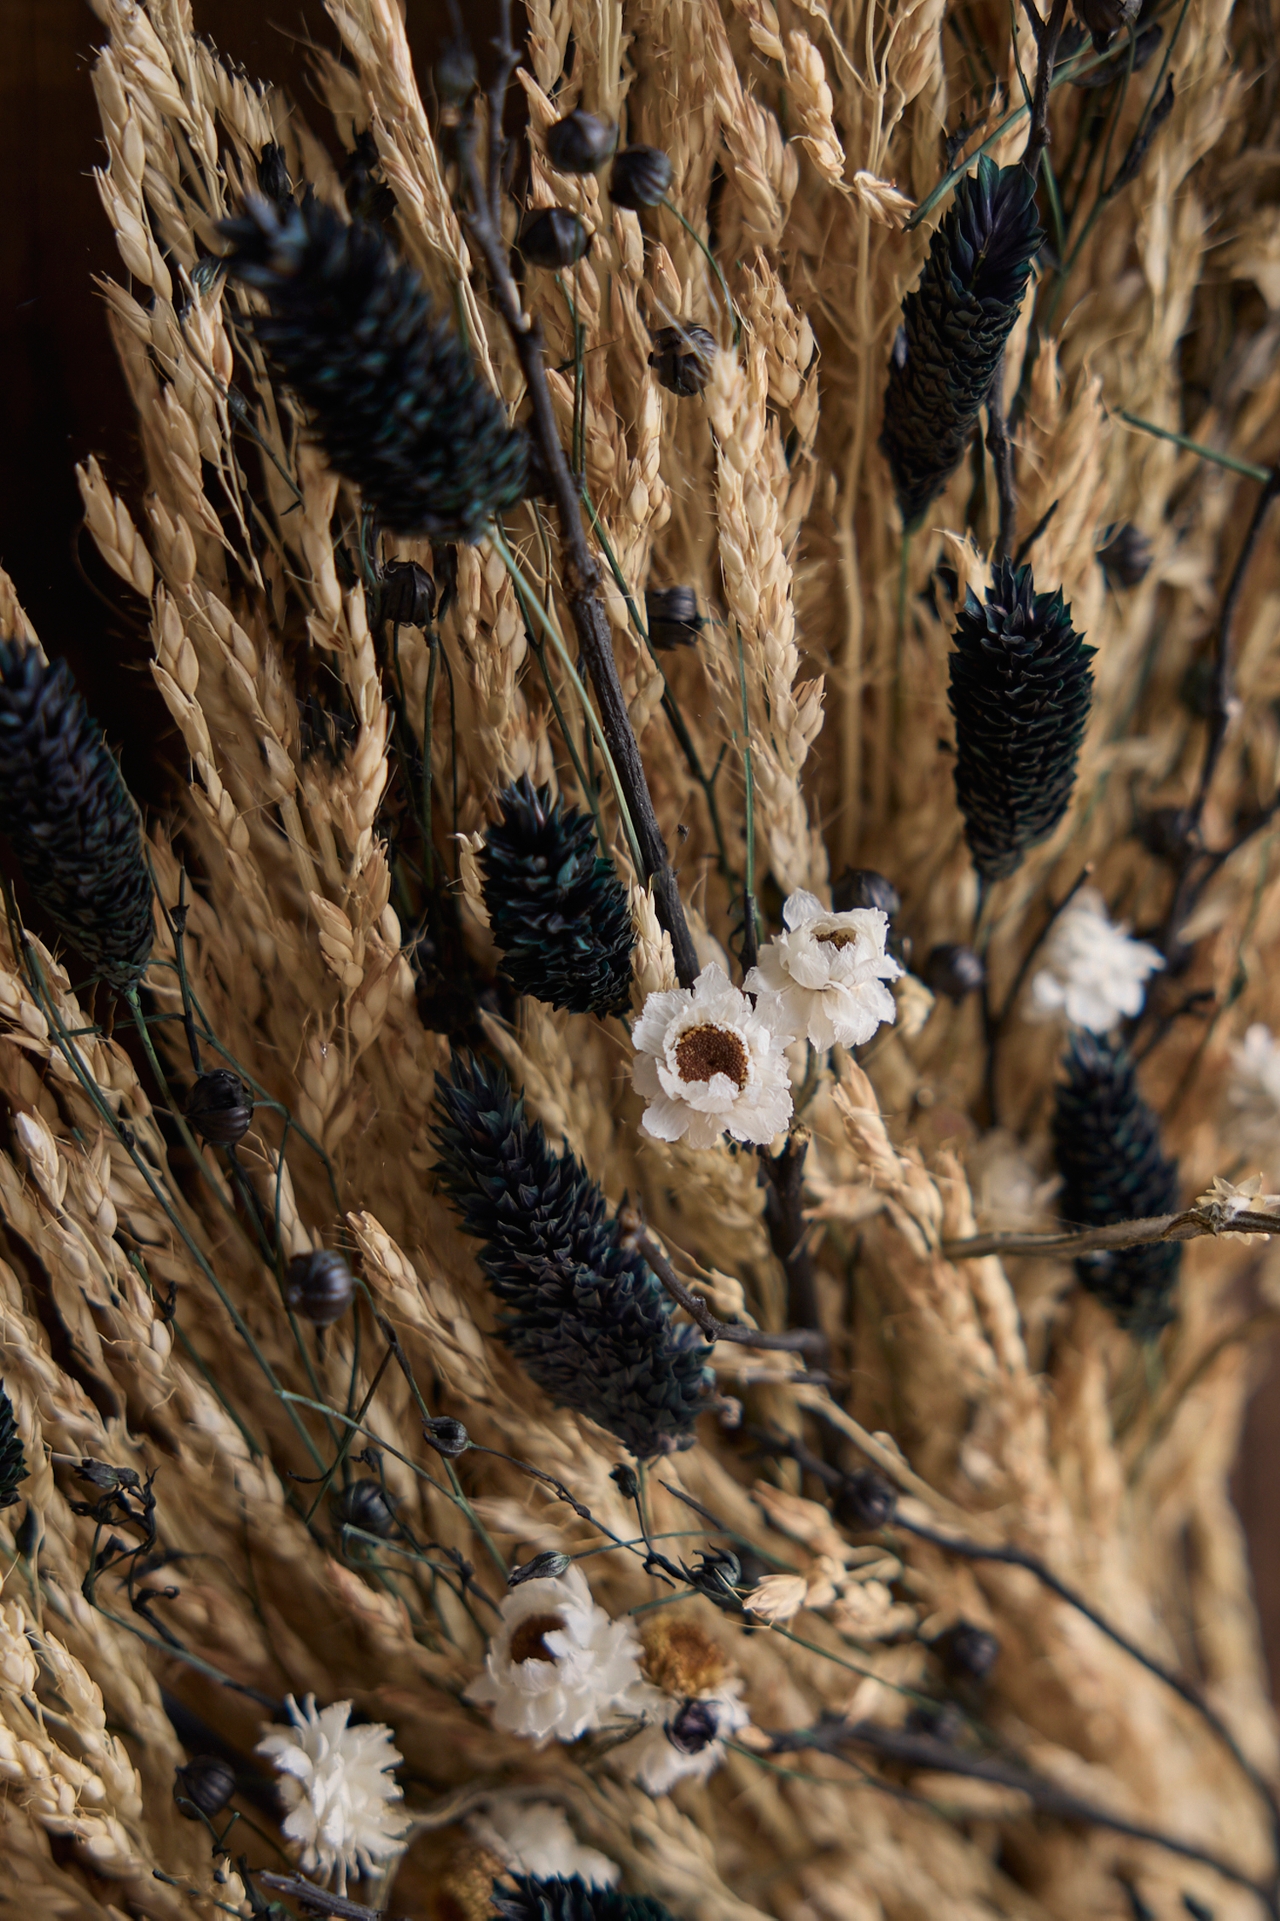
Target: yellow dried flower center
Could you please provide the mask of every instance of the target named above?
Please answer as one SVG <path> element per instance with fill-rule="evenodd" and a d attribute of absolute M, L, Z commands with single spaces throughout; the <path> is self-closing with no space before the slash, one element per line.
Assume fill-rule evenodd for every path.
<path fill-rule="evenodd" d="M 681 1037 L 675 1049 L 678 1074 L 685 1083 L 708 1082 L 716 1073 L 726 1075 L 740 1090 L 748 1079 L 748 1056 L 740 1039 L 732 1031 L 710 1024 L 705 1024 L 687 1030 Z"/>
<path fill-rule="evenodd" d="M 649 1679 L 670 1694 L 688 1697 L 718 1686 L 727 1677 L 728 1665 L 723 1651 L 694 1620 L 677 1619 L 652 1623 L 643 1634 L 645 1671 Z"/>
<path fill-rule="evenodd" d="M 510 1646 L 510 1657 L 516 1665 L 532 1660 L 554 1662 L 557 1656 L 547 1647 L 544 1637 L 548 1632 L 562 1630 L 565 1625 L 563 1618 L 556 1613 L 532 1615 L 519 1623 L 512 1635 Z"/>
<path fill-rule="evenodd" d="M 839 951 L 850 945 L 855 945 L 857 940 L 857 934 L 851 931 L 843 929 L 838 929 L 820 933 L 816 937 L 819 943 L 833 946 Z"/>

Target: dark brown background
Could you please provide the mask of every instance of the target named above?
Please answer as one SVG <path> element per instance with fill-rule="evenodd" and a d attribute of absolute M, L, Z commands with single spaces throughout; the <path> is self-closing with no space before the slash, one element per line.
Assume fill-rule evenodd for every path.
<path fill-rule="evenodd" d="M 89 72 L 98 27 L 84 0 L 0 0 L 0 179 L 4 184 L 0 233 L 0 555 L 50 652 L 68 654 L 92 708 L 104 720 L 139 797 L 161 806 L 165 798 L 167 718 L 145 672 L 145 636 L 136 610 L 79 532 L 80 510 L 73 469 L 90 451 L 100 455 L 115 487 L 129 494 L 137 469 L 128 402 L 114 363 L 92 276 L 119 268 L 91 176 L 102 156 Z M 1280 1398 L 1274 1391 L 1280 1353 L 1274 1350 L 1257 1362 L 1257 1382 L 1237 1471 L 1237 1498 L 1247 1526 L 1275 1693 L 1280 1693 L 1280 1532 L 1274 1524 L 1275 1488 L 1280 1465 Z M 303 40 L 332 38 L 319 0 L 195 0 L 200 28 L 255 76 L 275 80 L 307 99 Z M 408 0 L 410 37 L 419 63 L 430 61 L 440 41 L 444 9 L 439 0 Z"/>

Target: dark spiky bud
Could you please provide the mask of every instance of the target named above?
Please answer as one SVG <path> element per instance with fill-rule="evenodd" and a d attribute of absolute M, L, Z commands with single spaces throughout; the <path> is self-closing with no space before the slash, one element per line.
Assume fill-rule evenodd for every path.
<path fill-rule="evenodd" d="M 335 1252 L 319 1250 L 294 1257 L 289 1264 L 286 1275 L 285 1298 L 287 1304 L 318 1328 L 335 1324 L 350 1307 L 355 1285 L 354 1278 L 344 1256 Z"/>
<path fill-rule="evenodd" d="M 692 1568 L 682 1563 L 682 1573 L 690 1585 L 724 1611 L 741 1615 L 743 1611 L 740 1592 L 745 1586 L 742 1566 L 736 1554 L 726 1549 L 712 1549 L 699 1555 L 696 1563 Z"/>
<path fill-rule="evenodd" d="M 985 1682 L 999 1657 L 1000 1643 L 995 1635 L 962 1619 L 956 1622 L 933 1642 L 934 1651 L 938 1654 L 948 1675 L 954 1679 L 969 1682 Z"/>
<path fill-rule="evenodd" d="M 696 592 L 686 585 L 667 588 L 647 589 L 645 595 L 646 622 L 649 641 L 654 649 L 664 650 L 695 645 L 705 623 L 698 611 Z"/>
<path fill-rule="evenodd" d="M 9 838 L 35 902 L 96 975 L 123 991 L 135 986 L 149 959 L 153 938 L 151 892 L 136 808 L 96 724 L 88 714 L 65 660 L 46 664 L 35 649 L 0 641 L 0 830 Z"/>
<path fill-rule="evenodd" d="M 1150 568 L 1152 556 L 1151 538 L 1130 523 L 1126 522 L 1107 529 L 1103 546 L 1099 549 L 1097 557 L 1109 584 L 1114 587 L 1133 588 L 1142 582 Z"/>
<path fill-rule="evenodd" d="M 423 1420 L 423 1437 L 436 1451 L 447 1458 L 456 1458 L 471 1447 L 470 1437 L 463 1423 L 452 1417 L 443 1416 Z"/>
<path fill-rule="evenodd" d="M 540 1123 L 530 1123 L 502 1070 L 481 1060 L 455 1059 L 450 1080 L 437 1082 L 440 1118 L 434 1133 L 443 1183 L 459 1208 L 466 1231 L 484 1241 L 479 1260 L 503 1309 L 501 1336 L 538 1385 L 555 1400 L 598 1422 L 643 1459 L 692 1444 L 693 1425 L 706 1403 L 709 1351 L 694 1328 L 672 1326 L 670 1302 L 640 1254 L 625 1246 L 618 1221 L 607 1216 L 604 1196 L 573 1155 L 553 1153 Z"/>
<path fill-rule="evenodd" d="M 570 209 L 556 206 L 542 209 L 527 215 L 520 228 L 517 245 L 523 258 L 531 265 L 550 270 L 564 268 L 575 263 L 588 253 L 594 237 L 579 216 Z"/>
<path fill-rule="evenodd" d="M 985 978 L 985 968 L 981 957 L 970 947 L 957 943 L 942 943 L 931 949 L 926 961 L 923 976 L 926 984 L 935 995 L 945 996 L 957 1004 L 971 993 L 980 989 Z"/>
<path fill-rule="evenodd" d="M 578 1013 L 624 1013 L 630 1006 L 634 933 L 627 896 L 611 865 L 597 855 L 593 823 L 587 815 L 552 798 L 550 787 L 535 789 L 526 774 L 499 796 L 501 820 L 489 829 L 480 857 L 484 899 L 495 941 L 503 955 L 501 972 L 516 992 Z"/>
<path fill-rule="evenodd" d="M 398 1529 L 393 1507 L 387 1493 L 375 1478 L 362 1478 L 354 1481 L 337 1495 L 333 1503 L 334 1518 L 339 1527 L 349 1527 L 385 1539 L 391 1538 Z"/>
<path fill-rule="evenodd" d="M 354 481 L 384 526 L 397 534 L 427 534 L 434 540 L 476 540 L 493 514 L 511 506 L 524 495 L 527 461 L 526 436 L 509 425 L 501 402 L 479 376 L 468 347 L 452 329 L 435 321 L 428 294 L 416 273 L 397 257 L 381 231 L 358 219 L 349 224 L 310 195 L 299 205 L 274 206 L 260 198 L 251 200 L 245 217 L 223 223 L 221 231 L 234 244 L 227 270 L 266 295 L 270 310 L 253 321 L 258 340 L 315 415 L 315 429 L 333 466 Z"/>
<path fill-rule="evenodd" d="M 949 702 L 956 726 L 956 791 L 975 868 L 990 883 L 1014 872 L 1028 849 L 1048 837 L 1066 812 L 1074 784 L 1078 752 L 1089 712 L 1092 678 L 1088 664 L 1094 653 L 1074 630 L 1061 594 L 1036 594 L 1031 569 L 1000 561 L 982 604 L 970 589 L 954 630 L 958 649 L 951 654 Z"/>
<path fill-rule="evenodd" d="M 508 1882 L 495 1882 L 492 1899 L 497 1921 L 673 1921 L 668 1909 L 654 1897 L 627 1895 L 615 1889 L 586 1884 L 581 1877 L 540 1877 L 512 1875 Z"/>
<path fill-rule="evenodd" d="M 188 1094 L 185 1106 L 185 1117 L 192 1130 L 208 1142 L 218 1146 L 232 1146 L 243 1138 L 252 1122 L 253 1100 L 251 1092 L 238 1075 L 228 1069 L 214 1069 L 199 1076 Z"/>
<path fill-rule="evenodd" d="M 197 1821 L 201 1815 L 211 1819 L 225 1808 L 237 1789 L 234 1770 L 226 1761 L 217 1756 L 199 1755 L 175 1770 L 174 1797 L 184 1818 Z"/>
<path fill-rule="evenodd" d="M 16 1504 L 19 1498 L 17 1488 L 27 1475 L 28 1471 L 12 1405 L 4 1388 L 0 1384 L 0 1510 Z"/>
<path fill-rule="evenodd" d="M 1091 33 L 1095 49 L 1101 50 L 1108 45 L 1113 35 L 1137 18 L 1142 0 L 1073 0 L 1074 9 L 1081 22 Z"/>
<path fill-rule="evenodd" d="M 545 136 L 545 148 L 550 163 L 557 171 L 567 174 L 588 174 L 597 172 L 614 153 L 618 136 L 618 126 L 580 108 L 576 108 L 547 129 Z"/>
<path fill-rule="evenodd" d="M 666 152 L 650 146 L 636 145 L 624 149 L 615 160 L 610 177 L 609 194 L 614 205 L 633 210 L 658 204 L 666 194 L 672 182 L 674 169 Z"/>
<path fill-rule="evenodd" d="M 1064 1222 L 1088 1229 L 1177 1211 L 1179 1200 L 1177 1164 L 1162 1153 L 1157 1118 L 1139 1092 L 1134 1064 L 1126 1051 L 1086 1032 L 1074 1034 L 1065 1062 L 1066 1077 L 1057 1087 L 1053 1125 L 1056 1160 L 1064 1182 L 1058 1204 Z M 1175 1317 L 1174 1297 L 1181 1258 L 1180 1243 L 1160 1242 L 1149 1245 L 1085 1254 L 1074 1263 L 1079 1281 L 1111 1311 L 1120 1326 L 1142 1340 L 1152 1337 Z"/>
<path fill-rule="evenodd" d="M 891 922 L 901 913 L 901 900 L 898 891 L 886 877 L 872 870 L 846 868 L 833 885 L 833 910 L 839 913 L 864 908 L 877 908 L 884 912 Z"/>
<path fill-rule="evenodd" d="M 855 1531 L 868 1532 L 877 1530 L 892 1521 L 897 1507 L 897 1494 L 891 1484 L 872 1468 L 862 1468 L 847 1475 L 836 1490 L 832 1505 L 835 1516 L 841 1524 Z"/>
<path fill-rule="evenodd" d="M 269 200 L 279 203 L 288 200 L 292 196 L 293 187 L 282 148 L 276 142 L 267 142 L 256 162 L 256 172 L 259 189 Z"/>
<path fill-rule="evenodd" d="M 610 1472 L 610 1477 L 624 1499 L 633 1501 L 638 1498 L 640 1491 L 639 1480 L 633 1468 L 628 1463 L 618 1463 Z"/>
<path fill-rule="evenodd" d="M 533 1557 L 530 1562 L 513 1568 L 507 1578 L 508 1588 L 514 1588 L 530 1580 L 558 1578 L 566 1573 L 572 1564 L 570 1555 L 555 1551 L 545 1551 Z"/>
<path fill-rule="evenodd" d="M 881 445 L 889 462 L 905 527 L 914 528 L 961 459 L 1020 308 L 1032 262 L 1044 237 L 1036 218 L 1034 177 L 1018 165 L 1000 170 L 984 155 L 976 171 L 958 184 L 953 204 L 933 237 L 920 282 L 904 301 L 902 324 L 893 351 L 885 400 Z"/>
<path fill-rule="evenodd" d="M 692 397 L 701 393 L 708 383 L 717 346 L 715 339 L 707 330 L 696 324 L 660 328 L 653 337 L 655 350 L 649 355 L 649 363 L 663 387 L 680 397 Z"/>

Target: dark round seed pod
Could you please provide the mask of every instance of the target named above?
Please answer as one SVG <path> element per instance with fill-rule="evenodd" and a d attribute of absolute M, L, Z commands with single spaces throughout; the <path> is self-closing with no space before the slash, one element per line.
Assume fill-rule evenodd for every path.
<path fill-rule="evenodd" d="M 1178 858 L 1186 848 L 1190 822 L 1188 809 L 1176 807 L 1162 807 L 1137 815 L 1135 819 L 1135 831 L 1143 846 L 1156 858 L 1172 860 Z"/>
<path fill-rule="evenodd" d="M 577 262 L 589 251 L 593 237 L 577 214 L 564 207 L 549 207 L 527 215 L 521 227 L 517 243 L 522 256 L 532 266 L 549 269 L 564 268 Z"/>
<path fill-rule="evenodd" d="M 694 1698 L 684 1700 L 673 1718 L 665 1724 L 664 1730 L 673 1747 L 680 1753 L 691 1756 L 701 1752 L 719 1736 L 718 1719 L 714 1704 Z"/>
<path fill-rule="evenodd" d="M 985 978 L 985 967 L 982 959 L 972 948 L 959 943 L 943 943 L 932 948 L 926 961 L 923 978 L 933 994 L 945 996 L 957 1004 L 967 996 L 981 987 Z"/>
<path fill-rule="evenodd" d="M 461 1422 L 450 1417 L 439 1417 L 423 1421 L 424 1437 L 428 1443 L 445 1457 L 454 1458 L 467 1450 L 471 1444 L 466 1428 Z"/>
<path fill-rule="evenodd" d="M 215 1816 L 225 1808 L 236 1789 L 235 1774 L 230 1765 L 219 1757 L 199 1755 L 175 1770 L 174 1795 L 179 1804 L 184 1800 L 194 1805 L 190 1807 L 179 1806 L 180 1813 L 188 1820 L 197 1820 L 201 1814 L 207 1817 Z"/>
<path fill-rule="evenodd" d="M 1145 577 L 1151 565 L 1152 545 L 1150 538 L 1129 522 L 1107 529 L 1104 545 L 1098 550 L 1097 558 L 1111 586 L 1130 588 L 1137 586 Z"/>
<path fill-rule="evenodd" d="M 507 1584 L 509 1588 L 514 1588 L 530 1580 L 558 1578 L 567 1572 L 571 1564 L 570 1556 L 554 1551 L 545 1551 L 532 1558 L 529 1562 L 515 1568 L 508 1575 Z"/>
<path fill-rule="evenodd" d="M 244 1137 L 252 1122 L 253 1102 L 251 1092 L 238 1075 L 228 1069 L 215 1069 L 199 1075 L 188 1094 L 185 1106 L 185 1117 L 193 1131 L 215 1146 L 232 1146 Z"/>
<path fill-rule="evenodd" d="M 867 1532 L 877 1530 L 892 1520 L 897 1507 L 897 1495 L 891 1484 L 873 1469 L 864 1468 L 847 1475 L 836 1491 L 833 1502 L 833 1511 L 838 1521 L 853 1530 Z"/>
<path fill-rule="evenodd" d="M 610 1472 L 610 1478 L 618 1488 L 624 1499 L 635 1500 L 640 1492 L 638 1476 L 627 1463 L 619 1463 Z"/>
<path fill-rule="evenodd" d="M 834 912 L 846 912 L 861 908 L 880 908 L 892 922 L 901 912 L 901 899 L 895 887 L 887 878 L 873 870 L 847 868 L 834 884 L 832 895 Z"/>
<path fill-rule="evenodd" d="M 1073 0 L 1076 15 L 1090 31 L 1095 48 L 1100 50 L 1108 44 L 1115 33 L 1132 22 L 1139 13 L 1141 0 Z"/>
<path fill-rule="evenodd" d="M 951 1702 L 936 1703 L 916 1703 L 909 1711 L 904 1725 L 909 1733 L 919 1734 L 952 1748 L 962 1745 L 968 1730 L 968 1722 L 962 1711 Z"/>
<path fill-rule="evenodd" d="M 255 163 L 259 188 L 266 197 L 278 203 L 288 199 L 292 193 L 292 182 L 289 175 L 283 151 L 277 143 L 268 141 Z"/>
<path fill-rule="evenodd" d="M 550 164 L 558 171 L 567 174 L 587 174 L 597 172 L 614 153 L 618 136 L 618 126 L 577 107 L 546 130 L 545 147 Z"/>
<path fill-rule="evenodd" d="M 427 629 L 433 621 L 436 603 L 436 586 L 431 574 L 416 561 L 394 561 L 384 568 L 378 591 L 378 617 L 381 622 Z"/>
<path fill-rule="evenodd" d="M 478 73 L 475 58 L 469 43 L 465 39 L 457 38 L 446 42 L 434 67 L 434 80 L 438 96 L 444 105 L 460 106 L 472 95 L 478 83 Z"/>
<path fill-rule="evenodd" d="M 292 1258 L 288 1266 L 285 1293 L 286 1303 L 319 1328 L 331 1325 L 341 1318 L 350 1305 L 354 1291 L 354 1278 L 344 1256 L 335 1252 L 320 1250 Z"/>
<path fill-rule="evenodd" d="M 383 1539 L 390 1539 L 398 1529 L 392 1504 L 379 1482 L 371 1478 L 363 1478 L 353 1482 L 336 1497 L 333 1503 L 334 1517 L 339 1526 L 350 1526 Z"/>
<path fill-rule="evenodd" d="M 708 383 L 717 345 L 713 336 L 704 328 L 691 324 L 686 326 L 661 328 L 654 336 L 654 350 L 649 357 L 649 364 L 655 371 L 661 386 L 681 397 L 691 397 L 701 393 Z"/>
<path fill-rule="evenodd" d="M 650 644 L 658 651 L 694 645 L 705 623 L 698 611 L 695 591 L 691 587 L 677 586 L 668 588 L 647 589 L 645 595 L 646 621 Z"/>
<path fill-rule="evenodd" d="M 956 1622 L 933 1642 L 934 1651 L 938 1654 L 948 1675 L 958 1680 L 982 1682 L 988 1678 L 999 1656 L 1001 1644 L 995 1635 L 962 1619 Z"/>
<path fill-rule="evenodd" d="M 633 210 L 655 205 L 663 199 L 672 181 L 674 169 L 668 156 L 661 150 L 650 146 L 636 145 L 623 150 L 615 159 L 610 178 L 609 193 L 614 205 Z"/>

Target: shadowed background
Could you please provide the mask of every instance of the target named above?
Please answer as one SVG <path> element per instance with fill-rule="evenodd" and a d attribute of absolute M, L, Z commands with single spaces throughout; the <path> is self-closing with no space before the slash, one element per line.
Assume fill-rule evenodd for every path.
<path fill-rule="evenodd" d="M 89 74 L 97 27 L 85 0 L 0 0 L 0 148 L 7 191 L 0 240 L 0 554 L 49 652 L 68 656 L 93 712 L 102 720 L 139 798 L 154 806 L 166 803 L 175 736 L 145 667 L 149 651 L 138 607 L 79 533 L 81 514 L 73 466 L 91 452 L 99 454 L 113 487 L 136 500 L 139 476 L 131 408 L 117 370 L 93 278 L 120 265 L 91 174 L 103 154 Z M 1280 1479 L 1280 1399 L 1274 1392 L 1280 1349 L 1273 1345 L 1256 1357 L 1256 1382 L 1234 1485 L 1246 1526 L 1274 1693 L 1280 1680 L 1280 1531 L 1274 1523 L 1275 1489 Z M 256 77 L 273 80 L 307 101 L 306 39 L 333 40 L 319 0 L 295 0 L 268 14 L 261 0 L 196 0 L 198 26 Z M 408 30 L 420 70 L 431 63 L 448 19 L 440 0 L 408 0 Z M 469 3 L 465 15 L 483 43 L 489 7 Z"/>

